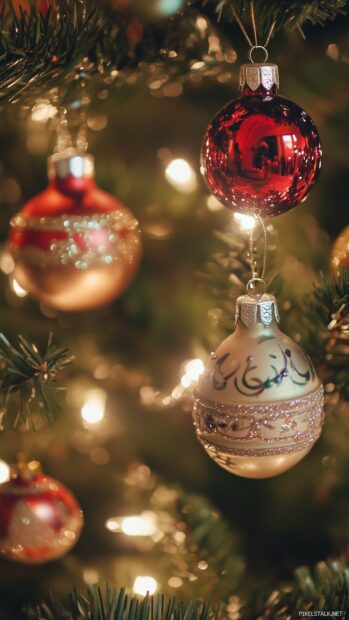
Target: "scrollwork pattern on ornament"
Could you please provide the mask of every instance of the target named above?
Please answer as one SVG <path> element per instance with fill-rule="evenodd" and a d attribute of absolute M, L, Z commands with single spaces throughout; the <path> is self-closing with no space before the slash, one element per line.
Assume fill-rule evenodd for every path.
<path fill-rule="evenodd" d="M 217 359 L 212 378 L 213 388 L 218 391 L 223 391 L 227 386 L 229 381 L 233 380 L 236 390 L 241 394 L 245 396 L 257 396 L 276 385 L 280 385 L 285 379 L 289 379 L 294 385 L 301 386 L 305 386 L 311 381 L 315 379 L 315 373 L 313 365 L 309 357 L 304 354 L 304 359 L 306 366 L 305 370 L 301 370 L 294 361 L 290 347 L 284 349 L 279 345 L 275 353 L 268 353 L 270 371 L 266 378 L 261 378 L 258 374 L 258 366 L 253 363 L 254 359 L 252 355 L 247 356 L 244 364 L 237 362 L 233 363 L 233 368 L 227 372 L 226 365 L 230 357 L 230 353 L 226 353 Z M 250 373 L 254 373 L 252 377 Z"/>

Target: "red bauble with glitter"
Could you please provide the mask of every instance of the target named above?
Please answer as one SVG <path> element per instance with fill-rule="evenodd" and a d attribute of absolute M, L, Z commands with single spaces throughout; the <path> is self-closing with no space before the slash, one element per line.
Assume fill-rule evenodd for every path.
<path fill-rule="evenodd" d="M 41 15 L 44 16 L 46 15 L 49 7 L 52 6 L 52 0 L 37 0 L 34 3 L 30 0 L 12 0 L 12 7 L 17 17 L 20 18 L 23 11 L 30 15 L 32 7 L 38 8 Z M 0 8 L 4 5 L 9 4 L 6 0 L 0 0 Z"/>
<path fill-rule="evenodd" d="M 59 482 L 42 474 L 39 462 L 24 463 L 22 460 L 12 471 L 13 476 L 10 481 L 0 485 L 0 554 L 9 559 L 17 562 L 29 564 L 41 564 L 64 556 L 75 544 L 78 540 L 83 523 L 83 517 L 81 509 L 72 493 Z"/>
<path fill-rule="evenodd" d="M 321 165 L 321 149 L 318 132 L 310 116 L 295 103 L 277 95 L 278 85 L 278 70 L 276 64 L 251 64 L 241 66 L 240 77 L 242 96 L 233 100 L 217 113 L 209 125 L 203 143 L 201 160 L 203 173 L 210 191 L 225 205 L 235 211 L 262 216 L 274 216 L 284 213 L 304 200 L 316 181 Z"/>
<path fill-rule="evenodd" d="M 49 187 L 29 201 L 11 221 L 9 248 L 15 262 L 14 277 L 22 287 L 42 302 L 51 307 L 66 311 L 88 310 L 104 305 L 122 293 L 132 280 L 140 259 L 140 236 L 138 223 L 130 211 L 113 197 L 95 186 L 93 157 L 75 152 L 53 155 L 49 160 Z"/>

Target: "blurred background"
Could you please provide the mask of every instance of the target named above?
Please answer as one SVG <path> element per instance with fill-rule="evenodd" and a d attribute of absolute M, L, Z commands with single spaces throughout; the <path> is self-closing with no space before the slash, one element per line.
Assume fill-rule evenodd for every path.
<path fill-rule="evenodd" d="M 74 314 L 54 311 L 33 301 L 11 276 L 12 264 L 6 249 L 9 220 L 27 200 L 47 186 L 46 161 L 54 146 L 57 110 L 45 93 L 26 106 L 5 105 L 0 116 L 0 181 L 1 286 L 0 329 L 14 342 L 19 334 L 44 345 L 49 331 L 75 355 L 75 362 L 59 379 L 66 388 L 60 417 L 53 426 L 34 433 L 7 432 L 0 435 L 0 477 L 4 481 L 19 449 L 42 462 L 44 471 L 71 489 L 83 507 L 85 523 L 81 538 L 71 553 L 58 561 L 42 566 L 27 567 L 1 560 L 0 599 L 4 615 L 17 613 L 23 604 L 43 600 L 51 589 L 58 594 L 67 593 L 73 586 L 108 581 L 119 586 L 124 585 L 141 594 L 156 589 L 182 598 L 247 596 L 258 590 L 271 591 L 275 584 L 290 577 L 295 567 L 347 552 L 349 517 L 348 447 L 349 431 L 348 405 L 340 402 L 330 410 L 321 439 L 304 461 L 282 476 L 267 480 L 247 480 L 230 475 L 211 462 L 195 438 L 190 411 L 190 393 L 211 350 L 224 335 L 212 319 L 213 301 L 198 277 L 213 253 L 224 249 L 213 231 L 233 228 L 246 238 L 248 226 L 209 196 L 199 171 L 199 153 L 203 133 L 214 112 L 238 94 L 238 67 L 246 58 L 246 43 L 235 24 L 218 21 L 209 6 L 205 15 L 194 5 L 173 19 L 182 20 L 189 53 L 173 64 L 152 62 L 111 82 L 96 79 L 88 90 L 90 98 L 87 113 L 89 151 L 95 156 L 97 184 L 128 206 L 140 222 L 143 244 L 142 262 L 134 282 L 119 299 L 97 311 Z M 298 32 L 279 31 L 270 45 L 270 60 L 279 64 L 281 93 L 299 104 L 311 115 L 320 132 L 324 153 L 322 176 L 304 204 L 272 221 L 278 233 L 277 270 L 284 278 L 281 302 L 282 327 L 294 336 L 302 329 L 290 312 L 312 288 L 320 270 L 328 270 L 331 243 L 348 223 L 349 127 L 349 16 L 343 15 L 324 26 L 304 27 L 305 41 Z M 231 574 L 227 583 L 218 578 L 207 551 L 192 536 L 188 510 L 217 522 L 217 542 L 224 523 L 230 543 Z"/>

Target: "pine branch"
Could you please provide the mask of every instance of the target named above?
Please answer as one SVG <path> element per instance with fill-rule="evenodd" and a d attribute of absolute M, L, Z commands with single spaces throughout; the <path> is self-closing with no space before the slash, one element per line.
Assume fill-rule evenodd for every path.
<path fill-rule="evenodd" d="M 62 89 L 60 96 L 64 99 L 66 91 L 73 87 L 75 75 L 79 74 L 84 80 L 98 76 L 108 84 L 117 79 L 122 81 L 130 70 L 139 77 L 146 75 L 148 66 L 156 62 L 156 76 L 152 70 L 151 79 L 168 79 L 174 75 L 184 76 L 192 71 L 192 60 L 202 58 L 204 71 L 218 62 L 215 54 L 211 53 L 208 40 L 213 28 L 210 24 L 204 39 L 197 27 L 197 18 L 203 11 L 207 20 L 205 4 L 232 19 L 229 7 L 231 0 L 200 0 L 197 11 L 187 5 L 181 14 L 154 24 L 146 22 L 132 10 L 114 9 L 93 0 L 52 0 L 46 13 L 40 13 L 39 3 L 33 3 L 29 14 L 22 10 L 16 13 L 11 0 L 5 0 L 1 3 L 0 16 L 0 105 L 25 99 L 29 103 L 38 95 L 48 94 L 58 86 Z M 305 22 L 324 24 L 327 19 L 332 19 L 343 13 L 348 0 L 314 0 L 306 2 L 283 0 L 277 1 L 255 0 L 257 22 L 261 33 L 267 33 L 276 19 L 276 28 L 301 28 Z M 249 0 L 236 0 L 236 6 L 239 12 L 248 14 Z"/>
<path fill-rule="evenodd" d="M 209 597 L 217 605 L 221 599 L 225 601 L 236 591 L 244 570 L 244 562 L 240 553 L 236 535 L 231 527 L 210 503 L 207 499 L 199 495 L 186 493 L 181 489 L 158 486 L 150 501 L 150 507 L 158 517 L 158 526 L 163 535 L 158 544 L 159 562 L 165 575 L 174 575 L 182 580 L 181 595 L 187 598 L 197 597 L 204 599 Z M 182 532 L 182 536 L 178 539 L 178 532 Z M 169 554 L 168 549 L 173 550 Z"/>
<path fill-rule="evenodd" d="M 349 370 L 348 365 L 349 343 L 349 272 L 343 269 L 339 276 L 333 277 L 328 275 L 320 274 L 320 282 L 306 302 L 304 308 L 304 314 L 307 320 L 306 325 L 306 330 L 303 340 L 306 344 L 307 351 L 311 354 L 313 359 L 321 374 L 325 384 L 332 384 L 343 399 L 349 400 Z"/>
<path fill-rule="evenodd" d="M 266 603 L 263 613 L 259 616 L 260 620 L 286 620 L 300 617 L 299 611 L 340 612 L 342 618 L 346 618 L 349 607 L 349 568 L 343 560 L 318 563 L 313 572 L 307 567 L 301 567 L 295 571 L 295 582 L 273 592 Z"/>
<path fill-rule="evenodd" d="M 156 515 L 157 531 L 158 536 L 151 549 L 147 548 L 149 566 L 156 559 L 157 573 L 164 576 L 164 584 L 172 576 L 182 580 L 181 595 L 187 602 L 182 602 L 176 598 L 166 598 L 162 595 L 140 599 L 127 593 L 124 588 L 119 590 L 107 585 L 101 591 L 97 586 L 85 591 L 74 590 L 70 595 L 68 603 L 64 603 L 51 596 L 50 600 L 37 608 L 31 607 L 27 609 L 27 618 L 31 620 L 103 620 L 130 620 L 146 618 L 150 620 L 218 620 L 218 615 L 225 605 L 220 605 L 219 600 L 227 601 L 229 597 L 236 589 L 244 568 L 244 564 L 237 550 L 236 538 L 228 524 L 206 498 L 185 492 L 181 489 L 159 484 L 146 506 Z M 221 619 L 227 617 L 222 613 Z"/>
<path fill-rule="evenodd" d="M 197 25 L 198 11 L 188 7 L 183 13 L 161 21 L 160 25 L 142 21 L 140 17 L 129 9 L 116 9 L 112 3 L 89 0 L 82 2 L 75 0 L 51 0 L 46 14 L 40 13 L 39 3 L 33 3 L 29 15 L 22 11 L 18 16 L 12 5 L 12 0 L 4 0 L 0 13 L 0 106 L 9 102 L 24 101 L 31 103 L 39 95 L 49 96 L 56 87 L 60 88 L 59 99 L 64 101 L 69 100 L 67 93 L 76 86 L 75 77 L 80 76 L 85 80 L 98 79 L 108 86 L 116 79 L 121 83 L 126 80 L 130 71 L 136 78 L 149 77 L 154 81 L 159 78 L 165 83 L 176 75 L 184 76 L 190 72 L 193 59 L 204 58 L 203 67 L 210 67 L 218 61 L 210 50 L 209 37 L 213 29 L 210 25 L 204 38 Z"/>
<path fill-rule="evenodd" d="M 67 365 L 71 363 L 73 358 L 67 349 L 56 347 L 52 342 L 52 333 L 49 337 L 45 351 L 41 354 L 36 345 L 19 336 L 19 343 L 17 348 L 9 342 L 4 335 L 0 333 L 0 394 L 2 414 L 1 424 L 4 429 L 15 428 L 34 429 L 46 422 L 52 423 L 60 409 L 59 405 L 56 399 L 57 386 L 55 384 L 57 374 Z"/>
<path fill-rule="evenodd" d="M 335 19 L 338 16 L 345 14 L 344 8 L 347 4 L 347 0 L 310 0 L 306 1 L 300 0 L 255 0 L 254 3 L 257 26 L 260 34 L 266 35 L 275 21 L 275 31 L 285 27 L 287 30 L 302 29 L 302 26 L 308 22 L 314 25 L 318 24 L 324 26 L 326 21 Z M 223 16 L 233 19 L 230 8 L 233 3 L 241 17 L 248 21 L 250 14 L 250 0 L 204 0 L 204 4 L 211 2 L 213 3 L 220 19 Z"/>
<path fill-rule="evenodd" d="M 163 620 L 206 620 L 218 618 L 218 611 L 214 611 L 209 603 L 204 603 L 197 601 L 185 603 L 179 601 L 174 598 L 166 599 L 161 594 L 153 597 L 147 596 L 143 599 L 127 594 L 124 588 L 119 590 L 106 584 L 104 591 L 96 587 L 92 587 L 85 591 L 74 590 L 70 595 L 68 604 L 61 603 L 52 596 L 48 603 L 36 608 L 28 608 L 27 613 L 28 620 Z"/>
<path fill-rule="evenodd" d="M 124 22 L 122 16 L 118 14 L 113 21 L 107 19 L 99 5 L 89 0 L 80 3 L 75 0 L 53 0 L 46 14 L 40 14 L 39 3 L 33 3 L 30 14 L 22 11 L 19 16 L 14 10 L 11 0 L 7 0 L 2 5 L 0 16 L 0 47 L 2 51 L 0 58 L 0 104 L 17 100 L 29 91 L 33 93 L 42 90 L 52 89 L 66 79 L 73 79 L 75 74 L 74 68 L 84 62 L 87 74 L 88 68 L 95 71 L 98 63 L 107 64 L 112 57 L 116 67 L 124 62 L 128 52 L 128 43 L 125 37 L 125 30 L 122 26 Z"/>
<path fill-rule="evenodd" d="M 29 607 L 26 611 L 27 620 L 134 620 L 138 619 L 157 620 L 208 620 L 228 617 L 225 611 L 221 616 L 219 607 L 213 608 L 209 601 L 203 602 L 192 600 L 184 603 L 175 598 L 166 599 L 162 594 L 152 597 L 146 596 L 143 600 L 127 594 L 124 588 L 119 590 L 107 584 L 103 590 L 94 586 L 85 591 L 73 590 L 70 595 L 68 603 L 63 603 L 51 595 L 49 602 L 36 607 Z M 295 571 L 295 578 L 294 582 L 274 590 L 265 603 L 262 610 L 251 611 L 247 606 L 240 610 L 239 617 L 245 620 L 253 620 L 258 616 L 259 620 L 288 620 L 300 617 L 299 611 L 339 612 L 344 619 L 349 608 L 349 568 L 343 559 L 318 563 L 312 572 L 308 567 L 301 567 Z"/>

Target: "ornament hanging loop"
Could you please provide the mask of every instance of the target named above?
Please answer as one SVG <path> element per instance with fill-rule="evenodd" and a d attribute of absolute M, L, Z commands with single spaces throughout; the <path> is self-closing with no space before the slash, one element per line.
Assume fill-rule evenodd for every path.
<path fill-rule="evenodd" d="M 263 296 L 266 292 L 267 288 L 267 285 L 264 279 L 259 277 L 252 277 L 248 282 L 246 286 L 246 290 L 248 295 L 251 297 L 255 298 L 259 298 Z"/>
<path fill-rule="evenodd" d="M 266 48 L 264 46 L 260 45 L 253 45 L 249 50 L 248 55 L 250 62 L 254 64 L 257 62 L 259 62 L 263 64 L 267 62 L 268 58 L 268 52 Z M 262 50 L 264 54 L 264 58 L 260 61 L 257 61 L 253 59 L 253 55 L 256 50 Z"/>

